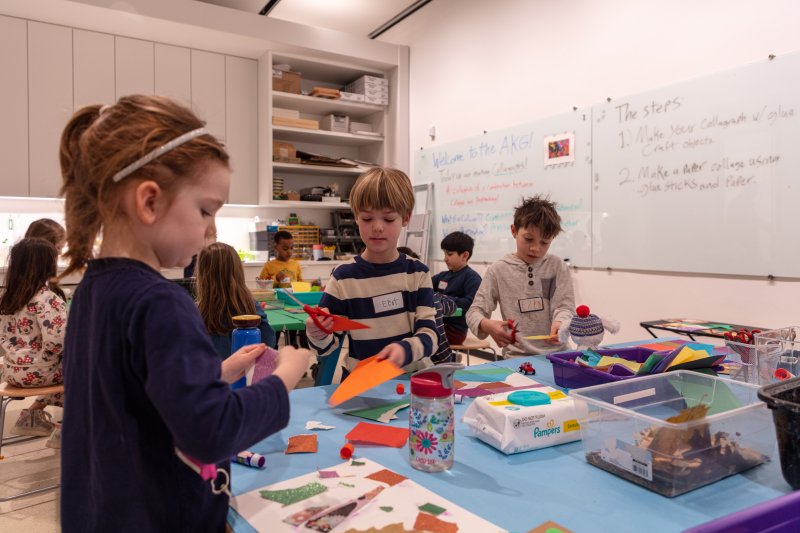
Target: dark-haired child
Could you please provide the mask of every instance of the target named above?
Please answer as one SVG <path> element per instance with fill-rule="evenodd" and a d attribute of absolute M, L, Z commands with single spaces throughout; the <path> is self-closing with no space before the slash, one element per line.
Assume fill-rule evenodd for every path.
<path fill-rule="evenodd" d="M 293 237 L 291 233 L 287 231 L 281 230 L 276 233 L 274 238 L 276 258 L 265 263 L 258 277 L 265 280 L 270 279 L 274 280 L 274 288 L 291 288 L 294 281 L 302 281 L 301 267 L 298 261 L 292 259 L 293 247 Z"/>
<path fill-rule="evenodd" d="M 434 290 L 454 300 L 457 307 L 462 309 L 462 317 L 444 317 L 445 334 L 450 345 L 462 345 L 468 333 L 466 315 L 473 302 L 476 293 L 481 284 L 481 276 L 467 264 L 474 250 L 474 240 L 468 235 L 462 232 L 454 232 L 447 235 L 441 242 L 441 248 L 444 254 L 444 262 L 449 270 L 436 274 L 432 279 Z"/>

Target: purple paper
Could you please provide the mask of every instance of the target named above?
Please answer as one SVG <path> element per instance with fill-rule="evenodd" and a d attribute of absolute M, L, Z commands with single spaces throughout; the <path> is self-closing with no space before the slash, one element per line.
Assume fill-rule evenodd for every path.
<path fill-rule="evenodd" d="M 516 386 L 510 386 L 502 388 L 485 389 L 480 387 L 468 388 L 462 388 L 457 390 L 457 394 L 466 397 L 473 398 L 495 394 L 519 390 L 543 387 L 545 385 L 537 384 L 536 385 Z"/>
<path fill-rule="evenodd" d="M 278 352 L 271 347 L 267 347 L 261 356 L 256 359 L 252 379 L 250 384 L 255 384 L 269 376 L 273 373 L 277 366 Z"/>

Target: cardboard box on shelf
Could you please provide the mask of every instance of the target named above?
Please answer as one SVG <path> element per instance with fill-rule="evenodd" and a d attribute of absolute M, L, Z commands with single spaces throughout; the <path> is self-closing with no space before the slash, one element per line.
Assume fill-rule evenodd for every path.
<path fill-rule="evenodd" d="M 343 132 L 347 133 L 349 128 L 350 118 L 345 115 L 330 114 L 322 118 L 320 125 L 321 129 L 329 131 Z"/>
<path fill-rule="evenodd" d="M 283 126 L 315 130 L 319 129 L 319 123 L 317 120 L 285 118 L 277 116 L 272 116 L 272 124 L 278 126 Z"/>
<path fill-rule="evenodd" d="M 272 68 L 272 74 L 273 90 L 298 94 L 301 94 L 301 73 L 285 71 Z"/>
<path fill-rule="evenodd" d="M 351 92 L 341 91 L 340 94 L 340 100 L 344 101 L 361 102 L 365 101 L 363 94 L 360 94 Z"/>
<path fill-rule="evenodd" d="M 295 146 L 291 143 L 273 140 L 273 161 L 277 161 L 294 162 L 297 158 Z"/>

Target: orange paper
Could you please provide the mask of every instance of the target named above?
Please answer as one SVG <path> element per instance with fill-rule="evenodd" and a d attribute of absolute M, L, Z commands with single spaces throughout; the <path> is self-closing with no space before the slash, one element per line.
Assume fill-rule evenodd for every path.
<path fill-rule="evenodd" d="M 399 448 L 404 446 L 409 436 L 409 429 L 365 422 L 360 422 L 344 437 L 351 442 L 361 444 L 373 444 Z"/>
<path fill-rule="evenodd" d="M 446 522 L 430 514 L 421 512 L 417 517 L 414 525 L 414 529 L 428 532 L 441 533 L 456 533 L 458 530 L 458 525 L 451 522 Z"/>
<path fill-rule="evenodd" d="M 328 401 L 331 406 L 336 406 L 403 373 L 401 369 L 387 359 L 379 361 L 374 356 L 360 362 L 334 392 L 331 396 Z"/>
<path fill-rule="evenodd" d="M 302 434 L 289 437 L 288 444 L 284 454 L 299 453 L 316 453 L 318 450 L 317 436 L 314 434 Z"/>
<path fill-rule="evenodd" d="M 364 477 L 377 481 L 388 484 L 389 486 L 393 486 L 407 479 L 406 477 L 396 473 L 388 469 L 384 469 Z"/>
<path fill-rule="evenodd" d="M 572 533 L 572 531 L 561 525 L 553 521 L 548 521 L 541 524 L 533 529 L 530 530 L 526 533 Z"/>

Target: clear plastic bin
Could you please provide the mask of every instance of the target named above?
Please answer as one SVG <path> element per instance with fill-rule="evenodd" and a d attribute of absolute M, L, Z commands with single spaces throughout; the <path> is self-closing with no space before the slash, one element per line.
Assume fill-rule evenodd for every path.
<path fill-rule="evenodd" d="M 759 385 L 771 383 L 775 380 L 774 376 L 779 360 L 777 348 L 770 346 L 760 346 L 725 340 L 725 346 L 730 350 L 730 354 L 726 356 L 726 360 L 732 362 L 736 365 L 730 374 L 731 379 L 738 381 Z"/>
<path fill-rule="evenodd" d="M 758 465 L 768 460 L 774 453 L 776 443 L 770 413 L 758 398 L 756 386 L 694 372 L 682 370 L 573 390 L 569 394 L 584 404 L 588 417 L 580 421 L 582 439 L 587 462 L 665 496 L 673 497 Z M 670 422 L 666 420 L 700 404 L 709 406 L 705 417 L 685 422 Z"/>
<path fill-rule="evenodd" d="M 800 326 L 791 326 L 759 333 L 754 336 L 759 368 L 760 384 L 764 385 L 778 381 L 773 374 L 777 368 L 781 368 L 796 376 L 800 375 Z M 766 371 L 768 366 L 772 371 L 769 375 L 762 378 L 762 368 Z"/>

